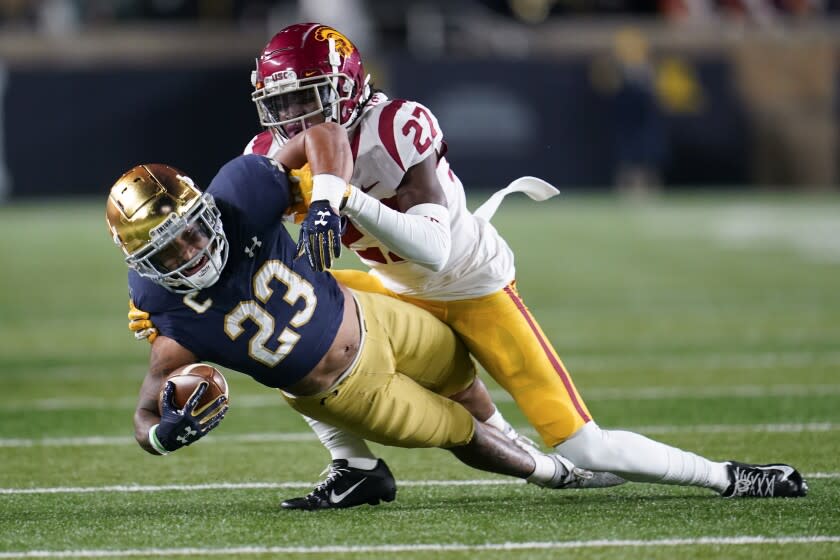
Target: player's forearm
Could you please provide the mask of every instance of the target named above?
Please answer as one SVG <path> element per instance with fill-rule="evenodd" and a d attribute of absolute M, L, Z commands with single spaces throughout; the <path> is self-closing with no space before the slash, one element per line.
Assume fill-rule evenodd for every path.
<path fill-rule="evenodd" d="M 161 454 L 154 449 L 149 439 L 149 430 L 160 421 L 160 416 L 155 412 L 143 408 L 139 408 L 135 412 L 134 421 L 135 438 L 140 447 L 149 453 L 155 455 Z"/>
<path fill-rule="evenodd" d="M 143 449 L 151 454 L 159 455 L 160 453 L 154 449 L 150 441 L 149 432 L 152 427 L 159 423 L 160 417 L 157 401 L 161 383 L 161 376 L 157 375 L 150 371 L 146 376 L 141 386 L 137 405 L 134 416 L 134 432 L 136 441 Z"/>
<path fill-rule="evenodd" d="M 342 212 L 401 257 L 435 271 L 440 271 L 447 264 L 451 248 L 450 220 L 448 210 L 445 206 L 429 203 L 417 204 L 403 213 L 392 209 L 354 187 Z"/>
<path fill-rule="evenodd" d="M 306 130 L 303 145 L 306 160 L 309 164 L 313 175 L 325 174 L 337 176 L 346 182 L 350 181 L 353 171 L 353 156 L 346 130 L 340 125 L 333 123 L 324 123 Z"/>
<path fill-rule="evenodd" d="M 159 398 L 167 375 L 182 365 L 198 361 L 196 356 L 174 340 L 162 335 L 151 344 L 149 369 L 140 388 L 138 402 L 135 412 L 134 419 L 135 439 L 142 448 L 151 454 L 160 455 L 160 451 L 155 449 L 149 438 L 150 429 L 160 422 Z"/>

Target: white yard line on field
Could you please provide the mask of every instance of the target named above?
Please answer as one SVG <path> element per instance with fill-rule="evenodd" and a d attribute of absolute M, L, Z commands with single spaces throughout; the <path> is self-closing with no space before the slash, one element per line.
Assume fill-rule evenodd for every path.
<path fill-rule="evenodd" d="M 608 429 L 620 429 L 647 434 L 700 433 L 793 433 L 824 432 L 840 430 L 840 424 L 828 422 L 810 423 L 759 424 L 718 424 L 696 425 L 658 425 L 627 427 L 612 426 Z M 87 436 L 82 437 L 12 438 L 0 438 L 0 448 L 51 447 L 73 447 L 135 445 L 134 437 L 127 436 Z M 317 440 L 313 432 L 269 432 L 265 433 L 249 433 L 230 435 L 213 434 L 207 437 L 205 443 L 286 443 L 311 442 Z M 518 431 L 528 435 L 535 435 L 536 431 L 529 427 L 519 426 Z"/>
<path fill-rule="evenodd" d="M 751 370 L 773 368 L 805 368 L 818 367 L 827 368 L 840 365 L 840 351 L 820 350 L 777 350 L 771 351 L 697 352 L 648 353 L 643 351 L 619 354 L 573 354 L 559 347 L 561 357 L 573 373 L 584 370 L 590 373 L 625 371 L 631 366 L 635 370 L 673 371 L 675 375 L 681 372 L 697 373 L 736 370 Z M 125 375 L 115 378 L 114 372 L 105 372 L 100 369 L 86 369 L 80 366 L 57 366 L 46 366 L 39 371 L 39 378 L 106 381 L 139 384 L 141 378 Z M 22 377 L 29 374 L 14 374 Z"/>
<path fill-rule="evenodd" d="M 683 399 L 717 399 L 730 397 L 747 398 L 827 396 L 840 395 L 840 384 L 798 385 L 782 384 L 784 385 L 744 385 L 722 386 L 660 386 L 586 389 L 580 392 L 587 402 L 610 400 L 653 400 L 682 398 Z M 496 389 L 490 391 L 495 402 L 512 402 L 512 398 L 505 390 Z"/>
<path fill-rule="evenodd" d="M 82 487 L 52 487 L 30 488 L 0 488 L 0 495 L 5 494 L 72 494 L 103 493 L 144 493 L 180 491 L 229 490 L 294 489 L 306 489 L 312 487 L 313 481 L 292 481 L 290 482 L 251 482 L 237 483 L 229 482 L 183 485 L 174 484 L 166 485 L 121 485 Z M 463 486 L 491 486 L 525 484 L 524 480 L 509 478 L 511 479 L 439 480 L 400 481 L 400 487 Z"/>
<path fill-rule="evenodd" d="M 831 396 L 840 395 L 840 384 L 818 384 L 808 385 L 781 384 L 777 385 L 740 385 L 672 386 L 651 386 L 616 388 L 597 388 L 587 389 L 582 392 L 586 401 L 615 400 L 654 400 L 672 398 L 701 399 L 712 399 L 728 397 L 751 398 L 779 397 Z M 136 403 L 136 397 L 109 398 L 105 397 L 68 397 L 7 401 L 0 403 L 0 411 L 47 410 L 64 411 L 98 409 L 131 409 Z M 279 395 L 270 394 L 234 396 L 234 405 L 241 409 L 280 406 L 284 404 Z M 502 389 L 491 390 L 493 399 L 498 402 L 512 402 L 511 396 Z"/>
<path fill-rule="evenodd" d="M 689 370 L 694 372 L 730 370 L 748 370 L 774 368 L 823 367 L 840 365 L 840 352 L 821 352 L 791 350 L 787 351 L 728 353 L 664 354 L 639 355 L 639 353 L 626 355 L 602 355 L 592 356 L 580 355 L 569 358 L 561 355 L 574 372 L 580 370 L 594 372 L 627 370 L 631 366 L 635 369 L 650 369 L 658 371 L 682 371 Z"/>
<path fill-rule="evenodd" d="M 840 233 L 840 220 L 830 207 L 822 209 L 813 208 L 798 212 L 787 212 L 783 209 L 764 206 L 743 205 L 730 207 L 699 230 L 724 245 L 738 249 L 765 249 L 784 247 L 791 249 L 804 258 L 820 262 L 840 262 L 840 246 L 836 242 Z"/>
<path fill-rule="evenodd" d="M 80 437 L 50 437 L 38 439 L 14 438 L 0 439 L 0 448 L 7 447 L 34 447 L 38 446 L 51 447 L 76 447 L 122 445 L 135 444 L 135 438 L 128 436 L 82 436 Z M 213 441 L 217 443 L 229 442 L 242 443 L 283 443 L 308 442 L 316 440 L 314 432 L 291 432 L 287 433 L 279 432 L 277 433 L 251 433 L 231 435 L 213 435 L 212 439 L 208 438 L 208 442 Z"/>
<path fill-rule="evenodd" d="M 733 201 L 710 214 L 705 208 L 695 211 L 680 210 L 663 213 L 660 208 L 644 208 L 634 215 L 635 223 L 659 243 L 664 235 L 674 241 L 703 239 L 711 241 L 728 249 L 739 251 L 756 251 L 791 252 L 808 261 L 835 263 L 840 261 L 840 246 L 836 242 L 840 233 L 840 221 L 834 201 L 818 204 L 783 204 L 759 201 L 741 202 Z"/>
<path fill-rule="evenodd" d="M 87 558 L 153 556 L 225 556 L 301 554 L 341 554 L 345 553 L 366 554 L 386 554 L 420 552 L 442 552 L 542 550 L 564 550 L 603 548 L 633 548 L 761 545 L 784 545 L 791 544 L 802 545 L 840 542 L 840 535 L 810 535 L 774 538 L 761 536 L 703 537 L 675 539 L 635 540 L 589 540 L 542 542 L 512 542 L 473 544 L 460 543 L 438 544 L 402 544 L 342 546 L 338 545 L 309 547 L 301 546 L 252 546 L 217 548 L 153 548 L 114 550 L 110 549 L 64 550 L 41 550 L 10 552 L 0 552 L 0 559 L 41 558 Z"/>
<path fill-rule="evenodd" d="M 812 423 L 748 424 L 718 424 L 696 425 L 661 425 L 639 426 L 625 428 L 621 427 L 610 427 L 607 429 L 625 429 L 629 431 L 648 434 L 695 433 L 788 433 L 823 432 L 840 430 L 840 424 L 828 422 L 814 422 Z M 530 429 L 526 429 L 522 432 L 528 433 Z"/>
<path fill-rule="evenodd" d="M 125 485 L 61 487 L 0 488 L 0 495 L 61 494 L 131 493 L 147 493 L 181 491 L 189 492 L 213 490 L 267 490 L 290 489 L 307 489 L 312 487 L 313 482 L 295 481 L 288 482 L 225 482 L 198 484 L 141 485 L 135 484 Z M 500 479 L 444 480 L 401 480 L 398 484 L 402 487 L 439 487 L 525 485 L 525 480 L 511 478 Z M 840 479 L 840 473 L 806 473 L 802 475 L 807 479 L 826 479 L 833 480 Z"/>

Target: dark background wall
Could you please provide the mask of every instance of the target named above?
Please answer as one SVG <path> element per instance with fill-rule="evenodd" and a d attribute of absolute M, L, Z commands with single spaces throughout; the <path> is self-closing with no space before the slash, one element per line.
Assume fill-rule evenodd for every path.
<path fill-rule="evenodd" d="M 450 148 L 449 157 L 462 179 L 473 185 L 499 185 L 503 179 L 526 174 L 543 177 L 559 186 L 593 189 L 609 188 L 613 181 L 621 142 L 639 143 L 635 130 L 621 131 L 620 113 L 637 109 L 620 105 L 616 95 L 599 91 L 592 82 L 592 58 L 583 56 L 555 61 L 490 61 L 458 60 L 401 62 L 390 67 L 394 94 L 412 97 L 428 105 L 439 118 Z M 734 91 L 729 65 L 724 60 L 702 59 L 692 66 L 704 99 L 703 106 L 689 113 L 670 113 L 664 110 L 659 113 L 661 141 L 666 145 L 661 167 L 666 181 L 674 186 L 728 186 L 748 183 L 746 156 L 749 142 L 743 108 Z"/>
<path fill-rule="evenodd" d="M 249 66 L 233 63 L 205 67 L 179 64 L 149 68 L 110 64 L 77 68 L 40 64 L 35 68 L 15 68 L 8 70 L 2 117 L 5 163 L 11 177 L 12 197 L 100 193 L 123 171 L 140 162 L 165 162 L 181 167 L 205 185 L 223 162 L 239 153 L 259 127 L 250 95 Z M 394 53 L 377 65 L 377 81 L 391 96 L 415 99 L 431 107 L 440 121 L 450 149 L 448 157 L 466 185 L 493 188 L 526 173 L 543 177 L 559 186 L 601 190 L 611 185 L 616 166 L 617 136 L 616 99 L 593 87 L 591 58 L 583 56 L 551 60 L 508 61 L 467 59 L 421 60 Z M 746 153 L 750 148 L 743 108 L 734 92 L 730 66 L 722 59 L 704 59 L 695 63 L 696 77 L 705 99 L 700 110 L 686 114 L 662 114 L 662 133 L 668 144 L 662 167 L 666 181 L 674 186 L 747 184 Z"/>
<path fill-rule="evenodd" d="M 391 95 L 415 99 L 429 106 L 438 116 L 450 148 L 449 157 L 468 186 L 488 189 L 522 174 L 537 174 L 564 188 L 645 193 L 694 187 L 835 190 L 840 186 L 840 2 L 713 2 L 611 0 L 587 2 L 487 0 L 361 0 L 330 2 L 304 0 L 122 1 L 32 0 L 0 4 L 0 198 L 98 192 L 125 169 L 141 161 L 165 161 L 178 165 L 206 184 L 220 164 L 238 153 L 259 127 L 250 96 L 249 76 L 255 57 L 274 33 L 294 21 L 319 21 L 336 27 L 357 45 L 376 84 Z"/>
<path fill-rule="evenodd" d="M 12 177 L 12 196 L 34 196 L 52 194 L 100 193 L 124 171 L 136 164 L 146 162 L 166 162 L 184 169 L 206 184 L 220 165 L 240 151 L 258 128 L 256 113 L 249 99 L 250 89 L 247 70 L 233 67 L 147 69 L 127 69 L 114 66 L 91 69 L 41 68 L 34 70 L 12 70 L 8 76 L 3 119 L 7 166 Z"/>

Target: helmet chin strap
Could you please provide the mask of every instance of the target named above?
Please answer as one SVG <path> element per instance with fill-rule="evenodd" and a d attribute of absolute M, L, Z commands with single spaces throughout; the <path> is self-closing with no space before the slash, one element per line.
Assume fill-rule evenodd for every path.
<path fill-rule="evenodd" d="M 371 88 L 369 83 L 371 79 L 370 74 L 367 74 L 363 83 L 363 92 L 344 126 L 350 130 L 354 128 L 358 122 L 358 118 L 361 113 L 364 106 L 370 99 L 371 95 Z"/>
<path fill-rule="evenodd" d="M 221 248 L 217 247 L 209 253 L 208 259 L 203 268 L 188 278 L 190 284 L 199 289 L 203 289 L 212 285 L 221 277 L 222 261 Z"/>
<path fill-rule="evenodd" d="M 364 80 L 363 87 L 363 93 L 360 99 L 360 102 L 363 103 L 367 101 L 371 94 L 371 90 L 370 83 L 371 78 L 370 74 L 367 74 Z"/>
<path fill-rule="evenodd" d="M 338 75 L 341 62 L 341 58 L 335 47 L 335 38 L 328 38 L 329 56 L 329 62 L 331 66 L 333 75 L 331 82 L 333 87 L 333 91 L 337 93 L 339 92 L 338 83 Z M 334 122 L 340 123 L 339 107 L 341 102 L 335 102 L 331 103 L 331 116 Z M 325 110 L 325 117 L 327 116 Z"/>

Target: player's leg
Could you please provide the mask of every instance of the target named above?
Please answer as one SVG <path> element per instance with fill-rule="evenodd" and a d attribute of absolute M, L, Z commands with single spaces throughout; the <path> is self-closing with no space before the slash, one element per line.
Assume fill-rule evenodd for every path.
<path fill-rule="evenodd" d="M 526 323 L 516 302 L 504 291 L 484 297 L 467 300 L 439 302 L 409 298 L 404 299 L 444 319 L 467 345 L 470 351 L 488 371 L 513 397 L 519 407 L 545 440 L 550 443 L 558 442 L 560 435 L 584 424 L 588 413 L 562 363 L 549 346 L 545 347 L 533 334 L 533 328 L 541 334 L 538 325 Z M 624 480 L 607 472 L 593 473 L 576 465 L 574 471 L 577 478 L 575 488 L 601 488 L 622 484 Z M 526 450 L 538 448 L 537 444 L 514 429 L 493 406 L 495 411 L 485 422 L 495 427 Z M 536 363 L 536 375 L 530 375 Z"/>
<path fill-rule="evenodd" d="M 363 439 L 354 434 L 321 421 L 303 416 L 330 454 L 330 462 L 325 480 L 306 495 L 281 501 L 281 507 L 288 509 L 321 509 L 326 504 L 322 498 L 335 488 L 354 487 L 354 494 L 344 503 L 369 503 L 377 499 L 389 501 L 395 482 L 385 462 L 375 455 Z M 505 420 L 492 402 L 490 395 L 483 383 L 476 378 L 476 383 L 463 391 L 455 393 L 451 398 L 462 404 L 474 417 L 495 427 L 522 445 L 535 445 L 528 439 L 518 434 Z M 340 281 L 353 289 L 398 297 L 386 289 L 376 277 L 364 272 L 353 270 L 332 270 L 332 274 Z M 354 486 L 357 481 L 378 480 L 376 484 L 366 483 L 360 486 Z"/>
<path fill-rule="evenodd" d="M 376 467 L 377 459 L 370 449 L 365 441 L 358 437 L 315 419 L 303 416 L 308 424 L 330 453 L 331 460 L 345 459 L 350 467 L 364 470 Z"/>
<path fill-rule="evenodd" d="M 452 400 L 432 392 L 405 375 L 393 371 L 367 370 L 368 363 L 360 363 L 358 368 L 339 385 L 331 391 L 309 397 L 287 398 L 292 407 L 304 414 L 319 415 L 321 420 L 353 432 L 366 439 L 385 445 L 413 448 L 439 447 L 447 449 L 468 466 L 490 472 L 518 477 L 538 485 L 553 488 L 560 488 L 576 482 L 572 464 L 558 456 L 526 451 L 492 427 L 477 421 L 461 406 Z M 340 503 L 342 492 L 338 490 L 332 495 L 325 492 L 316 509 L 357 505 Z M 342 469 L 335 469 L 335 476 L 343 476 Z M 366 341 L 366 347 L 374 342 Z"/>
<path fill-rule="evenodd" d="M 396 483 L 386 463 L 373 454 L 364 439 L 348 431 L 304 415 L 304 418 L 330 453 L 331 461 L 328 467 L 325 480 L 306 495 L 284 500 L 280 505 L 285 509 L 319 509 L 332 506 L 324 498 L 334 491 L 340 496 L 345 489 L 351 489 L 352 495 L 347 500 L 346 504 L 359 505 L 381 501 L 392 501 Z M 486 388 L 479 378 L 475 378 L 473 385 L 448 398 L 460 403 L 476 418 L 490 418 L 494 416 L 505 426 L 509 426 L 497 411 Z M 500 429 L 516 443 L 525 449 L 529 446 L 536 448 L 534 443 L 518 434 L 511 428 L 506 432 Z"/>
<path fill-rule="evenodd" d="M 530 439 L 519 434 L 505 419 L 496 406 L 492 402 L 492 398 L 483 383 L 479 380 L 473 390 L 465 394 L 457 393 L 449 397 L 465 406 L 479 421 L 487 423 L 503 432 L 510 438 L 524 445 L 536 445 Z M 410 298 L 404 298 L 385 287 L 377 277 L 366 272 L 355 270 L 330 270 L 331 274 L 341 283 L 353 290 L 361 292 L 381 294 L 406 301 L 427 310 L 443 322 L 447 323 L 446 303 L 427 300 L 417 300 Z"/>
<path fill-rule="evenodd" d="M 391 501 L 395 493 L 396 483 L 385 462 L 374 454 L 364 439 L 350 432 L 304 415 L 307 422 L 329 453 L 331 461 L 326 473 L 326 478 L 307 495 L 284 500 L 280 506 L 287 509 L 319 509 L 333 507 L 329 497 L 333 491 L 342 496 L 341 507 L 350 507 L 367 503 L 377 503 L 381 500 Z M 354 289 L 383 293 L 387 291 L 377 278 L 367 273 L 355 270 L 329 270 L 338 281 Z M 344 497 L 343 491 L 353 488 L 351 495 Z M 370 480 L 375 480 L 376 484 L 371 484 Z"/>
<path fill-rule="evenodd" d="M 396 481 L 384 460 L 376 457 L 363 439 L 347 431 L 304 415 L 305 419 L 330 454 L 330 463 L 322 474 L 326 477 L 306 495 L 286 499 L 281 502 L 281 508 L 288 509 L 312 510 L 337 507 L 330 499 L 331 495 L 341 496 L 340 507 L 352 507 L 365 504 L 377 504 L 381 501 L 393 501 L 396 490 Z"/>
<path fill-rule="evenodd" d="M 630 481 L 699 486 L 723 492 L 730 483 L 725 463 L 710 461 L 698 455 L 655 441 L 636 433 L 619 430 L 603 430 L 592 420 L 579 429 L 570 438 L 556 446 L 557 450 L 585 468 L 616 473 Z"/>
<path fill-rule="evenodd" d="M 408 402 L 426 400 L 430 409 L 434 408 L 434 402 L 442 395 L 453 401 L 466 404 L 474 419 L 474 434 L 468 444 L 455 446 L 437 445 L 449 449 L 465 464 L 483 470 L 520 477 L 538 485 L 555 488 L 581 484 L 580 475 L 574 471 L 574 466 L 563 457 L 543 454 L 533 445 L 523 445 L 485 421 L 494 415 L 504 424 L 508 425 L 498 412 L 485 385 L 476 377 L 474 366 L 462 341 L 450 328 L 431 314 L 399 301 L 384 307 L 375 307 L 379 313 L 371 319 L 378 322 L 382 332 L 387 334 L 394 357 L 396 369 L 414 382 L 405 388 L 403 398 Z M 436 394 L 417 395 L 415 383 Z"/>
<path fill-rule="evenodd" d="M 473 385 L 458 393 L 449 396 L 449 398 L 461 404 L 479 421 L 493 427 L 515 443 L 525 449 L 531 448 L 539 450 L 539 445 L 529 438 L 519 433 L 504 417 L 494 403 L 488 389 L 481 379 L 476 377 Z"/>
<path fill-rule="evenodd" d="M 332 507 L 329 497 L 334 490 L 340 496 L 349 488 L 353 489 L 351 494 L 343 497 L 340 507 L 348 507 L 381 501 L 391 501 L 395 493 L 396 484 L 390 471 L 384 461 L 375 455 L 364 439 L 350 432 L 304 415 L 305 419 L 320 441 L 330 454 L 330 464 L 326 470 L 326 478 L 307 495 L 284 500 L 280 506 L 286 509 L 319 509 Z M 337 280 L 353 289 L 371 292 L 389 293 L 376 277 L 361 271 L 353 270 L 330 270 Z"/>
<path fill-rule="evenodd" d="M 290 404 L 298 411 L 354 433 L 368 440 L 387 445 L 406 447 L 438 447 L 452 450 L 460 460 L 473 467 L 525 478 L 539 484 L 558 487 L 573 478 L 570 467 L 555 457 L 526 452 L 493 428 L 477 422 L 467 410 L 446 396 L 465 390 L 473 384 L 475 369 L 463 344 L 448 327 L 424 311 L 403 302 L 372 294 L 358 294 L 358 301 L 364 312 L 365 336 L 360 356 L 352 372 L 333 388 L 321 394 L 307 397 L 286 397 Z"/>
<path fill-rule="evenodd" d="M 554 448 L 577 464 L 592 470 L 609 470 L 631 481 L 694 486 L 712 489 L 727 497 L 802 497 L 809 491 L 807 484 L 795 469 L 786 464 L 752 465 L 732 461 L 714 462 L 696 454 L 661 443 L 636 433 L 622 430 L 603 430 L 594 422 L 589 422 L 567 440 Z"/>
<path fill-rule="evenodd" d="M 513 397 L 546 442 L 580 468 L 612 472 L 632 481 L 701 486 L 726 494 L 732 493 L 738 474 L 733 464 L 713 461 L 631 432 L 616 430 L 601 430 L 592 419 L 570 376 L 548 340 L 512 284 L 496 294 L 464 302 L 453 302 L 449 309 L 450 323 L 484 367 Z M 752 471 L 753 479 L 763 479 L 765 488 L 773 481 L 779 492 L 799 496 L 803 485 L 797 472 L 787 477 L 784 469 Z"/>
<path fill-rule="evenodd" d="M 491 375 L 510 392 L 548 445 L 554 447 L 580 468 L 611 472 L 633 481 L 668 483 L 701 486 L 723 491 L 729 483 L 726 466 L 630 432 L 610 432 L 602 430 L 594 422 L 570 375 L 537 322 L 519 295 L 513 284 L 481 301 L 465 302 L 452 324 Z M 498 318 L 489 329 L 488 322 L 493 316 Z M 474 310 L 479 305 L 483 311 Z"/>
<path fill-rule="evenodd" d="M 661 482 L 674 478 L 688 484 L 693 482 L 715 488 L 726 483 L 726 471 L 724 466 L 658 443 L 636 434 L 623 433 L 616 438 L 600 437 L 603 433 L 594 422 L 570 375 L 549 341 L 512 284 L 501 291 L 478 299 L 458 302 L 450 307 L 451 324 L 485 368 L 513 397 L 547 445 L 554 447 L 579 467 L 592 470 L 613 472 L 634 481 Z M 576 444 L 563 445 L 574 434 L 581 434 Z M 669 476 L 671 465 L 686 465 Z"/>
<path fill-rule="evenodd" d="M 486 422 L 497 410 L 487 389 L 483 382 L 477 377 L 475 377 L 472 384 L 463 390 L 449 396 L 449 398 L 465 407 L 472 415 L 475 418 L 481 422 Z"/>
<path fill-rule="evenodd" d="M 590 420 L 590 415 L 570 376 L 540 328 L 527 311 L 512 285 L 502 290 L 483 297 L 442 303 L 445 307 L 446 321 L 464 342 L 472 354 L 488 372 L 513 398 L 528 420 L 533 425 L 547 445 L 553 446 L 562 441 Z M 422 301 L 409 300 L 418 305 L 425 305 Z"/>

